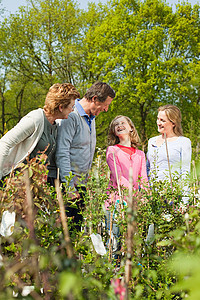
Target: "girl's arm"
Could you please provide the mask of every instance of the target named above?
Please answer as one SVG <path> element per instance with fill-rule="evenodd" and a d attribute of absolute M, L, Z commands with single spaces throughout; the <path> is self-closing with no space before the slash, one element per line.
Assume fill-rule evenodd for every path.
<path fill-rule="evenodd" d="M 150 177 L 150 162 L 149 158 L 150 150 L 150 139 L 148 142 L 148 149 L 146 157 L 147 158 L 146 161 L 146 167 L 147 177 Z"/>
<path fill-rule="evenodd" d="M 141 187 L 145 189 L 146 188 L 150 185 L 148 184 L 147 169 L 146 164 L 145 153 L 143 152 L 142 151 L 141 167 L 140 171 L 141 183 Z"/>

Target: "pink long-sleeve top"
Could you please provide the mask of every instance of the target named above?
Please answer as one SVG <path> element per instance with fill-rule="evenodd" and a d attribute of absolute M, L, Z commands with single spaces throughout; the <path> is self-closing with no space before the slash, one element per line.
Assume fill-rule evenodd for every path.
<path fill-rule="evenodd" d="M 133 187 L 136 191 L 139 187 L 138 181 L 140 180 L 140 187 L 143 188 L 148 185 L 148 181 L 146 169 L 146 163 L 145 154 L 143 151 L 136 149 L 135 153 L 131 154 L 131 155 L 122 150 L 121 148 L 116 145 L 107 147 L 106 160 L 108 165 L 110 169 L 110 179 L 108 189 L 113 188 L 117 188 L 117 180 L 114 162 L 113 153 L 114 153 L 116 163 L 116 167 L 120 186 L 123 187 L 129 188 L 129 171 L 131 166 L 133 170 Z M 111 199 L 105 203 L 106 209 L 110 205 Z M 115 192 L 114 202 L 120 197 Z"/>

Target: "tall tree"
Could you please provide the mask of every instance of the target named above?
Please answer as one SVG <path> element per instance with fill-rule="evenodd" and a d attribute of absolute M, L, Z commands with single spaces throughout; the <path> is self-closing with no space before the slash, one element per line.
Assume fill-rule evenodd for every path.
<path fill-rule="evenodd" d="M 1 42 L 0 49 L 2 60 L 2 68 L 7 69 L 10 75 L 10 82 L 7 77 L 7 89 L 14 88 L 16 91 L 8 94 L 16 98 L 11 100 L 18 112 L 17 115 L 23 115 L 27 109 L 25 95 L 32 94 L 30 88 L 34 86 L 40 93 L 38 101 L 38 105 L 41 103 L 40 99 L 44 97 L 49 87 L 54 83 L 59 81 L 64 82 L 71 82 L 77 86 L 81 78 L 76 74 L 80 74 L 78 69 L 80 53 L 80 36 L 82 20 L 79 16 L 80 11 L 76 5 L 70 0 L 36 0 L 31 2 L 30 6 L 26 7 L 21 7 L 17 13 L 12 15 L 1 24 Z M 28 109 L 33 108 L 29 101 Z M 34 106 L 38 106 L 33 101 Z"/>
<path fill-rule="evenodd" d="M 156 128 L 155 116 L 157 113 L 156 108 L 163 103 L 181 103 L 181 95 L 176 95 L 176 101 L 173 99 L 177 91 L 177 84 L 183 88 L 186 84 L 186 76 L 191 75 L 190 64 L 192 63 L 196 64 L 196 58 L 197 54 L 195 44 L 199 39 L 199 34 L 198 30 L 199 26 L 199 6 L 192 8 L 190 4 L 184 4 L 180 5 L 177 12 L 173 13 L 172 9 L 164 2 L 157 0 L 147 0 L 143 2 L 132 0 L 119 0 L 110 2 L 104 19 L 97 27 L 89 29 L 86 35 L 85 42 L 92 51 L 88 56 L 88 62 L 90 69 L 96 76 L 109 82 L 114 86 L 117 92 L 116 102 L 113 103 L 113 107 L 108 116 L 108 122 L 115 114 L 125 114 L 132 118 L 136 125 L 142 138 L 143 143 L 145 145 L 149 136 L 156 133 Z M 97 121 L 99 125 L 99 135 L 102 136 L 101 143 L 105 136 L 105 128 L 108 127 L 108 123 L 104 115 L 100 115 Z M 185 96 L 187 103 L 192 100 Z M 155 125 L 152 127 L 152 120 Z M 187 60 L 185 57 L 187 52 Z"/>

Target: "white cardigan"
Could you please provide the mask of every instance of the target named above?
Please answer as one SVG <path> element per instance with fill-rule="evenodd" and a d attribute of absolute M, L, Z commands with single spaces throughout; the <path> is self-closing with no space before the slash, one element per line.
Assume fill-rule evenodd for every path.
<path fill-rule="evenodd" d="M 18 165 L 20 163 L 33 151 L 39 140 L 43 132 L 44 128 L 44 116 L 43 109 L 39 108 L 39 109 L 34 110 L 29 113 L 21 119 L 19 123 L 4 135 L 0 140 L 0 179 L 10 173 L 13 167 L 15 169 Z"/>

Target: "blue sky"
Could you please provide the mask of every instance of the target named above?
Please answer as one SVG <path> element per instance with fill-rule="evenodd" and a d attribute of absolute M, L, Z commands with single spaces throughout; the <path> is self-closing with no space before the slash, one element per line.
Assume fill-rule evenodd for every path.
<path fill-rule="evenodd" d="M 6 10 L 8 10 L 10 12 L 14 13 L 20 5 L 21 6 L 26 5 L 26 0 L 1 0 L 2 5 L 0 6 L 6 8 Z M 78 4 L 79 2 L 80 8 L 86 8 L 87 6 L 88 0 L 76 0 L 77 2 Z M 98 0 L 93 0 L 91 2 L 99 3 L 98 2 L 100 1 Z M 108 0 L 102 0 L 99 2 L 104 3 L 108 2 L 106 1 Z"/>
<path fill-rule="evenodd" d="M 22 6 L 27 4 L 26 0 L 1 0 L 1 8 L 5 8 L 8 12 L 16 13 L 15 12 L 19 6 Z M 77 4 L 78 2 L 80 6 L 80 8 L 86 8 L 87 6 L 88 0 L 77 0 Z M 174 5 L 183 1 L 175 0 L 166 0 L 166 4 L 167 3 L 170 5 Z M 193 5 L 200 2 L 197 0 L 191 0 L 187 2 L 189 2 Z M 102 3 L 106 3 L 108 1 L 106 0 L 101 0 L 100 2 Z M 100 1 L 98 0 L 93 0 L 91 2 L 99 3 L 98 2 Z"/>

